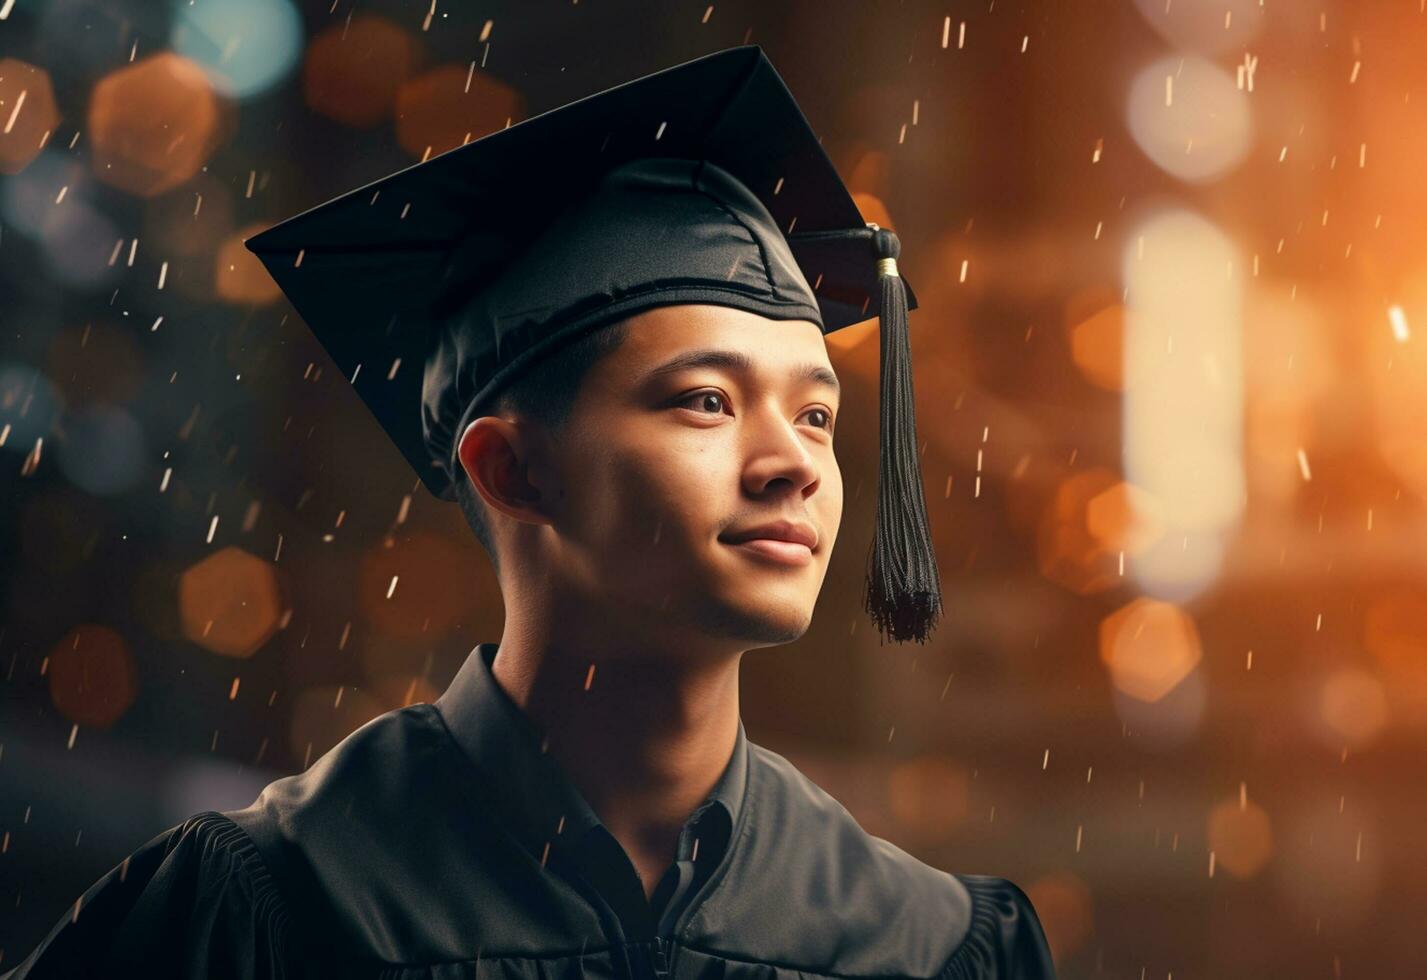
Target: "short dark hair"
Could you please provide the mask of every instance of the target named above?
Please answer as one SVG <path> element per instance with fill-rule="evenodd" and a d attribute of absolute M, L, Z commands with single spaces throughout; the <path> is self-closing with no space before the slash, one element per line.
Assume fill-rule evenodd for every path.
<path fill-rule="evenodd" d="M 588 332 L 539 361 L 504 389 L 485 415 L 501 415 L 510 412 L 543 425 L 555 438 L 559 436 L 568 420 L 580 388 L 589 370 L 601 359 L 621 346 L 628 333 L 627 323 L 623 320 Z M 467 522 L 489 556 L 499 575 L 500 564 L 488 523 L 485 505 L 457 459 L 456 497 Z"/>

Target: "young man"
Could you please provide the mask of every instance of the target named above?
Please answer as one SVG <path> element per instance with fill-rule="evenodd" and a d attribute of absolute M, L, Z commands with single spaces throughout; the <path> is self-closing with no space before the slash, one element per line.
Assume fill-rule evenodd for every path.
<path fill-rule="evenodd" d="M 863 831 L 844 808 L 777 754 L 747 741 L 739 713 L 738 666 L 745 651 L 786 643 L 805 633 L 839 528 L 844 493 L 833 445 L 840 391 L 822 335 L 877 314 L 883 327 L 882 462 L 867 607 L 893 640 L 926 639 L 940 604 L 916 457 L 905 319 L 909 295 L 895 268 L 896 236 L 864 224 L 784 85 L 756 46 L 723 51 L 542 115 L 291 219 L 250 242 L 434 494 L 459 501 L 497 566 L 507 615 L 500 643 L 480 643 L 436 704 L 415 704 L 373 719 L 300 774 L 275 781 L 244 811 L 203 813 L 152 840 L 94 886 L 12 977 L 115 975 L 565 978 L 1052 978 L 1055 971 L 1040 924 L 1024 892 L 1004 878 L 943 873 Z"/>

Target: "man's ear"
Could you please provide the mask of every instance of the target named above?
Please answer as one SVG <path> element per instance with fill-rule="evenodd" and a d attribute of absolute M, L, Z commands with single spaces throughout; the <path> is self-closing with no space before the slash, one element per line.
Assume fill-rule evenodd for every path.
<path fill-rule="evenodd" d="M 458 450 L 458 457 L 474 488 L 488 506 L 524 523 L 549 524 L 553 515 L 547 512 L 548 501 L 532 478 L 532 470 L 541 463 L 535 456 L 536 448 L 526 429 L 519 423 L 497 416 L 483 416 L 471 422 L 462 435 Z"/>

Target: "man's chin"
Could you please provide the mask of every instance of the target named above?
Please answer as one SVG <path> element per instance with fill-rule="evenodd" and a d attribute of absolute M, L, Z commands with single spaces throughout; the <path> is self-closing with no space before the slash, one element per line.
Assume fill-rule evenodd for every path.
<path fill-rule="evenodd" d="M 791 599 L 780 600 L 766 591 L 758 594 L 740 597 L 742 600 L 709 605 L 703 618 L 705 626 L 710 633 L 726 637 L 750 648 L 791 643 L 802 637 L 810 627 L 812 618 L 812 604 Z"/>

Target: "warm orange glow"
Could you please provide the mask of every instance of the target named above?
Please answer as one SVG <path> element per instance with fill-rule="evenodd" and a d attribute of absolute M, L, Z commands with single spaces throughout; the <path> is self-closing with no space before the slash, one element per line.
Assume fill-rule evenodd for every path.
<path fill-rule="evenodd" d="M 1085 505 L 1085 520 L 1088 531 L 1106 550 L 1123 551 L 1128 555 L 1140 553 L 1160 538 L 1164 532 L 1164 521 L 1157 517 L 1158 505 L 1153 496 L 1129 483 L 1121 481 L 1091 498 Z"/>
<path fill-rule="evenodd" d="M 60 121 L 49 76 L 45 70 L 15 58 L 2 58 L 0 62 L 0 173 L 16 175 L 37 156 Z"/>
<path fill-rule="evenodd" d="M 853 192 L 852 197 L 860 212 L 864 221 L 878 224 L 881 228 L 894 228 L 895 226 L 890 214 L 882 200 L 873 194 L 865 192 Z"/>
<path fill-rule="evenodd" d="M 1386 694 L 1380 680 L 1371 673 L 1356 667 L 1344 667 L 1329 675 L 1323 682 L 1319 703 L 1322 719 L 1332 733 L 1351 745 L 1359 747 L 1372 741 L 1380 734 L 1388 719 Z"/>
<path fill-rule="evenodd" d="M 1394 701 L 1410 711 L 1415 720 L 1427 717 L 1427 591 L 1407 586 L 1393 586 L 1371 601 L 1364 618 L 1363 646 L 1374 656 L 1388 684 L 1389 692 Z"/>
<path fill-rule="evenodd" d="M 1102 620 L 1099 631 L 1100 658 L 1109 670 L 1112 682 L 1122 693 L 1146 702 L 1159 701 L 1179 684 L 1195 669 L 1201 658 L 1199 635 L 1192 618 L 1175 604 L 1141 596 Z"/>
<path fill-rule="evenodd" d="M 230 302 L 253 303 L 265 303 L 275 301 L 282 293 L 259 259 L 243 245 L 243 241 L 268 227 L 267 223 L 248 224 L 226 239 L 218 251 L 215 264 L 215 289 L 221 298 Z"/>
<path fill-rule="evenodd" d="M 1272 857 L 1274 849 L 1274 840 L 1269 817 L 1266 811 L 1255 802 L 1235 798 L 1217 803 L 1210 811 L 1207 822 L 1207 846 L 1214 852 L 1216 869 L 1220 868 L 1241 879 L 1251 878 L 1259 873 Z"/>
<path fill-rule="evenodd" d="M 1090 888 L 1082 878 L 1070 871 L 1056 871 L 1043 876 L 1030 883 L 1024 889 L 1038 915 L 1055 963 L 1059 965 L 1080 950 L 1095 931 L 1094 909 Z"/>
<path fill-rule="evenodd" d="M 1122 390 L 1124 385 L 1123 370 L 1123 337 L 1124 309 L 1117 303 L 1105 306 L 1070 326 L 1071 359 L 1088 380 L 1100 388 L 1113 391 Z"/>
<path fill-rule="evenodd" d="M 459 542 L 431 532 L 420 532 L 393 542 L 391 548 L 380 545 L 369 550 L 361 564 L 358 585 L 358 598 L 363 613 L 376 629 L 390 636 L 416 640 L 429 640 L 445 635 L 474 601 L 473 584 L 482 578 L 479 553 Z"/>
<path fill-rule="evenodd" d="M 399 89 L 396 100 L 396 130 L 399 144 L 416 158 L 434 156 L 506 127 L 508 121 L 519 121 L 524 114 L 524 99 L 518 92 L 478 68 L 472 70 L 469 65 L 442 65 L 407 81 Z"/>
<path fill-rule="evenodd" d="M 89 106 L 88 121 L 92 168 L 98 179 L 135 195 L 152 197 L 193 177 L 212 154 L 224 134 L 223 110 L 201 66 L 172 52 L 163 52 L 116 70 L 96 83 Z"/>
<path fill-rule="evenodd" d="M 75 723 L 101 729 L 109 728 L 126 712 L 133 702 L 137 692 L 137 675 L 129 645 L 116 630 L 102 625 L 86 624 L 74 627 L 51 648 L 46 672 L 49 682 L 50 696 L 58 710 Z"/>
<path fill-rule="evenodd" d="M 368 14 L 358 14 L 334 23 L 313 38 L 306 51 L 303 73 L 303 96 L 309 108 L 351 127 L 372 127 L 391 115 L 398 89 L 415 68 L 420 52 L 417 41 L 398 25 L 385 18 Z"/>
<path fill-rule="evenodd" d="M 970 791 L 970 775 L 965 766 L 953 760 L 934 756 L 923 756 L 896 764 L 888 774 L 888 801 L 893 816 L 921 840 L 932 844 L 949 839 L 966 818 Z"/>
<path fill-rule="evenodd" d="M 246 658 L 258 651 L 277 630 L 283 610 L 283 602 L 277 577 L 272 564 L 231 545 L 206 558 L 184 572 L 179 581 L 179 609 L 185 638 L 213 652 L 229 657 Z"/>
<path fill-rule="evenodd" d="M 855 163 L 847 173 L 845 184 L 854 196 L 860 193 L 869 194 L 880 198 L 890 190 L 889 177 L 891 170 L 891 158 L 887 152 L 864 147 L 857 150 Z"/>
<path fill-rule="evenodd" d="M 1049 506 L 1042 514 L 1037 537 L 1039 566 L 1041 574 L 1078 594 L 1087 595 L 1113 587 L 1121 582 L 1118 553 L 1092 532 L 1087 522 L 1087 511 L 1091 501 L 1122 482 L 1114 472 L 1102 467 L 1076 473 L 1060 483 Z"/>

